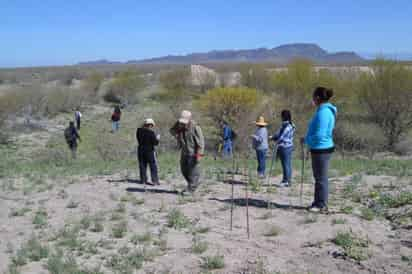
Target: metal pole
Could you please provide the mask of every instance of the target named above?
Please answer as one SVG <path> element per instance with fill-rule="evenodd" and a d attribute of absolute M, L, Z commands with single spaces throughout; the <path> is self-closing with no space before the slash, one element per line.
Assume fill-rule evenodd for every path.
<path fill-rule="evenodd" d="M 303 184 L 304 180 L 305 164 L 305 149 L 304 144 L 305 143 L 301 142 L 301 153 L 302 161 L 301 178 L 300 196 L 300 204 L 302 207 L 303 203 L 302 199 L 303 193 Z"/>

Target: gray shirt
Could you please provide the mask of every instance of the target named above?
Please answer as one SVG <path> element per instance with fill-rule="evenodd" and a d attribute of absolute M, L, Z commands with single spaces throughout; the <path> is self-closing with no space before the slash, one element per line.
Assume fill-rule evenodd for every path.
<path fill-rule="evenodd" d="M 252 136 L 253 138 L 253 148 L 257 150 L 266 150 L 269 148 L 268 139 L 268 132 L 266 127 L 258 127 L 254 135 Z"/>

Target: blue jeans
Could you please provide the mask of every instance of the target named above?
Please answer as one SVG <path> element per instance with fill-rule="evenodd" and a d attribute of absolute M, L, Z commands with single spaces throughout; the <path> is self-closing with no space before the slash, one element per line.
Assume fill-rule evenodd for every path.
<path fill-rule="evenodd" d="M 120 126 L 120 121 L 113 121 L 112 124 L 112 131 L 115 132 L 119 130 Z"/>
<path fill-rule="evenodd" d="M 332 153 L 311 153 L 313 174 L 315 179 L 315 186 L 314 201 L 312 205 L 320 208 L 327 207 L 328 201 L 328 175 L 329 163 Z"/>
<path fill-rule="evenodd" d="M 233 145 L 231 140 L 227 140 L 229 141 L 224 141 L 223 146 L 223 157 L 232 157 L 233 149 Z"/>
<path fill-rule="evenodd" d="M 257 171 L 259 176 L 263 176 L 265 175 L 266 163 L 266 158 L 267 150 L 256 150 L 257 159 L 258 163 Z"/>
<path fill-rule="evenodd" d="M 283 173 L 283 177 L 282 182 L 285 183 L 291 183 L 292 175 L 292 168 L 291 163 L 292 157 L 293 147 L 286 147 L 288 148 L 282 147 L 278 147 L 278 149 L 277 154 L 281 162 Z"/>

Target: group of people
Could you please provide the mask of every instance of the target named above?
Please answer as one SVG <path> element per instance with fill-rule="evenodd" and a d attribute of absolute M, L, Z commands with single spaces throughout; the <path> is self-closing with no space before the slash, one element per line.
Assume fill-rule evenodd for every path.
<path fill-rule="evenodd" d="M 311 154 L 313 175 L 315 179 L 315 189 L 314 200 L 309 210 L 315 212 L 327 210 L 328 196 L 328 174 L 329 162 L 334 151 L 333 133 L 338 108 L 328 102 L 333 95 L 333 90 L 323 87 L 318 87 L 313 91 L 312 102 L 316 109 L 315 113 L 309 123 L 306 136 L 299 141 L 309 148 Z M 288 110 L 281 111 L 282 126 L 270 137 L 264 117 L 259 117 L 255 123 L 257 128 L 255 133 L 251 136 L 253 147 L 256 151 L 257 165 L 257 173 L 260 178 L 266 178 L 266 160 L 270 141 L 275 142 L 277 149 L 276 154 L 282 163 L 283 177 L 280 187 L 289 187 L 292 183 L 292 155 L 294 148 L 294 136 L 296 128 L 292 121 L 292 113 Z M 200 182 L 199 164 L 204 154 L 205 148 L 204 136 L 200 127 L 193 119 L 191 111 L 183 110 L 180 117 L 170 130 L 170 134 L 176 139 L 181 152 L 180 165 L 182 174 L 188 184 L 186 192 L 194 193 Z M 150 168 L 152 184 L 159 186 L 158 167 L 155 147 L 160 143 L 160 135 L 155 133 L 154 129 L 156 125 L 153 119 L 147 118 L 135 133 L 138 144 L 138 159 L 141 183 L 148 183 L 147 168 Z M 233 157 L 233 142 L 236 135 L 228 123 L 222 122 L 223 157 Z M 116 107 L 112 115 L 112 132 L 118 131 L 121 114 L 120 108 Z M 80 137 L 75 127 L 73 121 L 68 128 L 74 137 L 74 141 L 68 142 L 70 148 L 77 147 L 77 141 Z M 80 129 L 80 119 L 77 124 L 77 128 Z"/>
<path fill-rule="evenodd" d="M 316 107 L 316 111 L 309 123 L 305 137 L 300 139 L 301 144 L 305 145 L 309 148 L 311 155 L 313 176 L 315 180 L 315 185 L 314 200 L 309 210 L 315 212 L 323 211 L 327 210 L 328 198 L 328 175 L 329 163 L 331 156 L 335 149 L 334 145 L 333 136 L 337 112 L 337 108 L 328 101 L 333 97 L 333 90 L 322 87 L 318 87 L 313 91 L 312 104 Z M 294 148 L 294 135 L 296 128 L 292 121 L 292 116 L 290 110 L 283 110 L 281 113 L 282 125 L 273 136 L 268 136 L 267 125 L 263 117 L 259 117 L 256 123 L 257 128 L 255 134 L 251 136 L 253 142 L 253 146 L 256 151 L 256 156 L 258 163 L 257 172 L 259 177 L 265 178 L 266 158 L 269 147 L 269 140 L 275 141 L 277 149 L 275 154 L 281 161 L 283 173 L 283 177 L 280 187 L 289 187 L 292 182 L 292 155 Z"/>

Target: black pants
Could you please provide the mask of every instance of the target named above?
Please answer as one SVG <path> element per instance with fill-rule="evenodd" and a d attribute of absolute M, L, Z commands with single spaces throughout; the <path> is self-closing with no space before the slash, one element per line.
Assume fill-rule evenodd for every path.
<path fill-rule="evenodd" d="M 77 129 L 80 130 L 81 122 L 81 118 L 76 118 Z"/>
<path fill-rule="evenodd" d="M 200 183 L 199 178 L 200 180 L 200 174 L 199 165 L 197 160 L 195 156 L 186 155 L 182 155 L 181 158 L 181 168 L 182 174 L 187 182 L 188 182 L 188 190 L 192 192 L 196 190 Z"/>
<path fill-rule="evenodd" d="M 74 159 L 78 158 L 77 157 L 77 141 L 70 141 L 69 140 L 68 145 L 71 151 L 72 157 Z"/>
<path fill-rule="evenodd" d="M 328 175 L 329 163 L 332 153 L 315 153 L 311 152 L 313 175 L 315 179 L 315 189 L 313 206 L 320 207 L 320 208 L 327 207 L 328 201 Z"/>
<path fill-rule="evenodd" d="M 140 178 L 142 183 L 147 183 L 147 167 L 149 164 L 151 175 L 151 177 L 152 183 L 156 184 L 159 183 L 158 172 L 156 153 L 155 151 L 149 151 L 139 148 L 138 151 L 138 157 L 140 174 Z"/>

